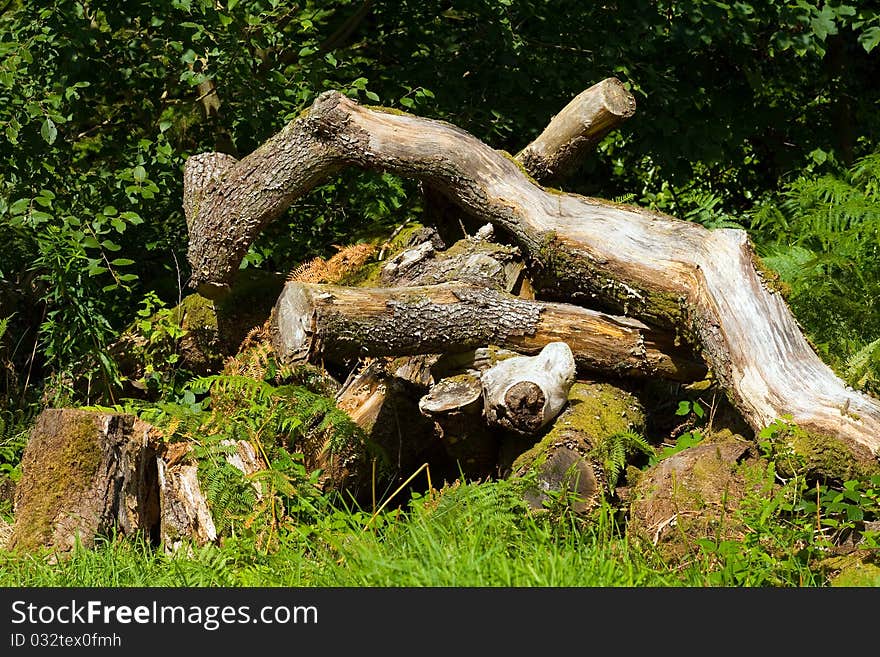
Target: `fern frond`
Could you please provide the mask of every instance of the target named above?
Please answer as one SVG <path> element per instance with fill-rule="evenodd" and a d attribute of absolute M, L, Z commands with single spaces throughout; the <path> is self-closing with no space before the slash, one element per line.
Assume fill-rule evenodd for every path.
<path fill-rule="evenodd" d="M 11 315 L 0 320 L 0 339 L 1 341 L 7 329 L 8 323 L 12 316 Z"/>
<path fill-rule="evenodd" d="M 864 388 L 869 379 L 880 379 L 880 337 L 860 349 L 846 361 L 844 369 L 844 377 L 848 384 L 857 388 Z"/>
<path fill-rule="evenodd" d="M 654 454 L 654 448 L 644 437 L 632 431 L 621 431 L 609 435 L 600 442 L 595 451 L 598 458 L 602 459 L 606 477 L 606 483 L 611 491 L 616 486 L 621 473 L 625 470 L 629 456 L 638 451 L 650 456 Z"/>

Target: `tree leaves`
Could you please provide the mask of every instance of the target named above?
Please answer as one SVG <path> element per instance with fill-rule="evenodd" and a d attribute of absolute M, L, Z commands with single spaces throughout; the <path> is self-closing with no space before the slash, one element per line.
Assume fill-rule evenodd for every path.
<path fill-rule="evenodd" d="M 47 144 L 51 145 L 55 142 L 57 135 L 57 128 L 51 118 L 46 117 L 43 122 L 40 130 L 40 134 Z"/>
<path fill-rule="evenodd" d="M 870 27 L 859 35 L 858 40 L 868 54 L 880 43 L 880 27 L 874 26 L 876 27 Z"/>

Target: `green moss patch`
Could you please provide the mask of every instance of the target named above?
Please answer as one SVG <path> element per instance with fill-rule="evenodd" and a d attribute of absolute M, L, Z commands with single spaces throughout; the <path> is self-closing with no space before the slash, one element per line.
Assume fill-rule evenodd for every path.
<path fill-rule="evenodd" d="M 90 487 L 101 463 L 102 455 L 100 440 L 100 415 L 69 410 L 59 411 L 53 409 L 42 416 L 36 425 L 22 463 L 23 473 L 16 498 L 22 501 L 16 510 L 16 522 L 11 545 L 16 549 L 31 550 L 51 543 L 57 521 Z"/>

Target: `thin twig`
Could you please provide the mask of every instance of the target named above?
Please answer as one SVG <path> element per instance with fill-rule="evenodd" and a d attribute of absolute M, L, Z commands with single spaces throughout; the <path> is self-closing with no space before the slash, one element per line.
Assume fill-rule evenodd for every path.
<path fill-rule="evenodd" d="M 429 464 L 425 462 L 385 500 L 378 510 L 375 511 L 364 527 L 364 531 L 366 531 L 375 519 L 397 494 L 406 486 L 424 469 L 429 468 Z"/>

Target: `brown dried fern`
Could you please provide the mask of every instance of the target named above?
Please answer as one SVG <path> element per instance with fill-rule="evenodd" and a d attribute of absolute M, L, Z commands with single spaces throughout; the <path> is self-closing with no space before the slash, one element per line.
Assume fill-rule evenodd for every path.
<path fill-rule="evenodd" d="M 288 275 L 287 280 L 306 283 L 337 283 L 351 273 L 363 266 L 376 250 L 376 245 L 363 243 L 342 247 L 336 246 L 338 252 L 327 260 L 317 257 L 294 268 Z"/>

